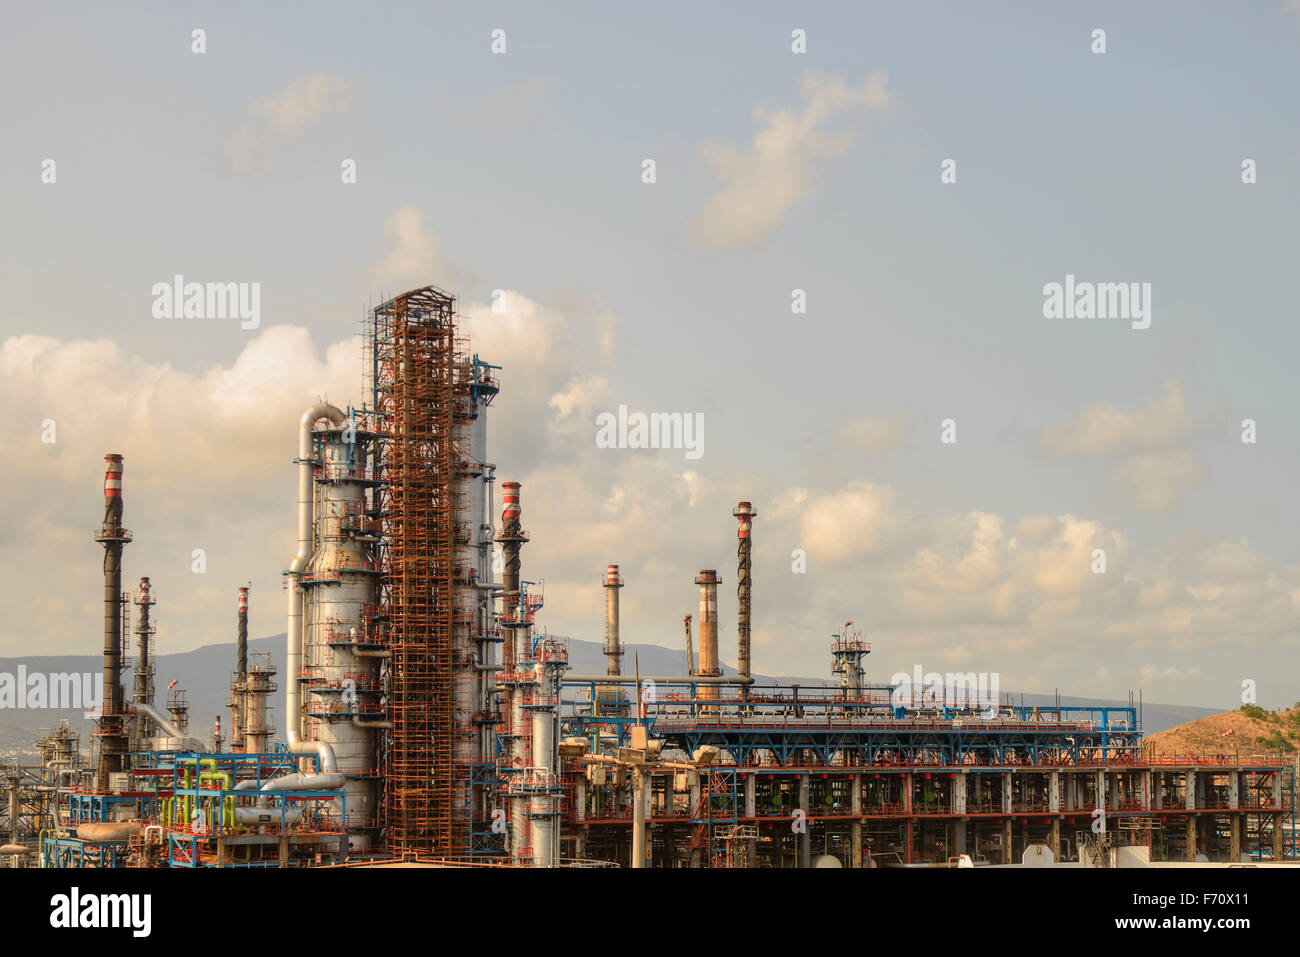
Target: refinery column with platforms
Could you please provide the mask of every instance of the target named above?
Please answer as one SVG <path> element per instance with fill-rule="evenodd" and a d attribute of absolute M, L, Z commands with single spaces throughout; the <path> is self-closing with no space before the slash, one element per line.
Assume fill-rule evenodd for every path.
<path fill-rule="evenodd" d="M 1138 708 L 1128 707 L 1026 707 L 943 688 L 905 694 L 864 674 L 871 646 L 849 622 L 832 637 L 827 688 L 763 682 L 753 676 L 753 504 L 737 503 L 737 675 L 723 674 L 718 632 L 718 571 L 708 567 L 697 574 L 698 664 L 688 613 L 682 675 L 644 675 L 623 667 L 620 566 L 610 563 L 596 586 L 604 589 L 604 673 L 572 674 L 566 646 L 537 627 L 544 583 L 524 577 L 521 484 L 502 481 L 500 523 L 495 525 L 496 465 L 488 459 L 488 411 L 500 389 L 495 366 L 478 359 L 458 330 L 455 296 L 429 285 L 387 300 L 370 312 L 365 340 L 369 407 L 310 406 L 296 422 L 296 551 L 287 567 L 283 739 L 278 741 L 269 714 L 276 672 L 265 655 L 248 654 L 249 588 L 237 589 L 229 739 L 217 729 L 210 746 L 191 735 L 185 691 L 168 684 L 170 717 L 154 708 L 156 593 L 143 577 L 134 600 L 123 592 L 123 456 L 106 456 L 104 523 L 94 537 L 104 547 L 103 700 L 88 761 L 67 724 L 41 737 L 41 764 L 0 771 L 6 841 L 0 853 L 11 867 L 280 867 L 383 863 L 623 866 L 663 868 L 965 866 L 1075 861 L 1093 867 L 1124 859 L 1269 865 L 1295 858 L 1294 767 L 1277 754 L 1151 756 L 1141 749 Z M 139 649 L 130 703 L 121 685 L 128 605 L 136 605 Z M 682 569 L 681 602 L 692 598 Z"/>

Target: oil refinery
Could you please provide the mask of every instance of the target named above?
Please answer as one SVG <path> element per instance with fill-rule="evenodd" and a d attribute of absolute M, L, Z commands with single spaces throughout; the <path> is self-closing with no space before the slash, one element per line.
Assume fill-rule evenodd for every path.
<path fill-rule="evenodd" d="M 1143 751 L 1138 707 L 1041 707 L 965 698 L 945 688 L 901 698 L 895 685 L 867 681 L 864 662 L 872 647 L 849 623 L 826 645 L 827 687 L 764 683 L 754 677 L 751 615 L 764 596 L 752 576 L 752 537 L 761 533 L 761 509 L 737 503 L 735 569 L 680 568 L 686 656 L 682 674 L 645 675 L 625 651 L 619 592 L 629 587 L 616 560 L 592 572 L 591 589 L 603 588 L 605 673 L 581 674 L 570 667 L 568 648 L 537 625 L 546 595 L 529 570 L 523 489 L 489 448 L 489 413 L 508 372 L 479 357 L 459 330 L 455 296 L 429 285 L 397 296 L 370 311 L 365 339 L 369 393 L 360 407 L 315 403 L 297 420 L 297 446 L 283 451 L 297 473 L 296 553 L 285 556 L 286 673 L 248 649 L 248 607 L 264 595 L 231 587 L 235 643 L 228 715 L 214 715 L 210 739 L 196 732 L 184 690 L 172 687 L 159 707 L 151 616 L 158 599 L 147 576 L 129 587 L 131 474 L 121 454 L 105 455 L 103 524 L 93 536 L 103 549 L 103 704 L 87 749 L 66 723 L 40 738 L 38 764 L 3 768 L 4 868 L 183 868 L 419 865 L 516 867 L 761 868 L 1170 864 L 1279 863 L 1296 858 L 1294 768 L 1279 758 L 1156 757 Z M 719 589 L 733 573 L 737 599 L 735 673 L 724 671 L 719 643 Z"/>

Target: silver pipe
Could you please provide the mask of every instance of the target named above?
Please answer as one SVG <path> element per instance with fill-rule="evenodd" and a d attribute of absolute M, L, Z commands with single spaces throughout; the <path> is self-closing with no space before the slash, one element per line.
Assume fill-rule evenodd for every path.
<path fill-rule="evenodd" d="M 337 773 L 308 774 L 302 773 L 293 773 L 272 779 L 263 784 L 260 791 L 297 790 L 329 790 L 343 788 L 345 781 L 344 776 Z"/>
<path fill-rule="evenodd" d="M 180 739 L 198 746 L 192 749 L 206 754 L 206 750 L 197 739 L 192 738 L 187 734 L 179 729 L 176 725 L 150 704 L 143 702 L 128 702 L 127 707 L 131 710 L 147 715 L 165 732 L 168 737 Z"/>
<path fill-rule="evenodd" d="M 303 597 L 300 582 L 301 574 L 313 548 L 313 506 L 312 433 L 315 422 L 322 418 L 328 418 L 332 425 L 341 426 L 346 420 L 344 413 L 332 404 L 321 402 L 303 412 L 299 422 L 298 465 L 298 500 L 297 513 L 298 549 L 288 570 L 289 585 L 288 594 L 286 684 L 286 734 L 289 752 L 293 754 L 320 754 L 323 772 L 332 773 L 337 769 L 334 753 L 328 744 L 302 739 L 300 733 L 302 717 L 301 692 L 298 677 L 301 670 Z"/>
<path fill-rule="evenodd" d="M 652 681 L 658 684 L 691 684 L 730 685 L 737 686 L 755 684 L 755 678 L 738 676 L 703 676 L 698 674 L 691 676 L 641 676 L 640 681 Z M 592 682 L 603 684 L 636 684 L 638 679 L 634 676 L 614 676 L 604 675 L 570 674 L 563 677 L 564 684 L 574 684 Z"/>

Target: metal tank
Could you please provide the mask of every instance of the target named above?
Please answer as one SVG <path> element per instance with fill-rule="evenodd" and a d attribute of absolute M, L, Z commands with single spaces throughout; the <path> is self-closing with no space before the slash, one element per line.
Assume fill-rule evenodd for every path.
<path fill-rule="evenodd" d="M 364 853 L 373 847 L 377 822 L 378 732 L 384 725 L 380 700 L 379 664 L 384 654 L 368 630 L 367 618 L 377 599 L 377 570 L 373 547 L 378 537 L 367 513 L 366 490 L 370 483 L 366 436 L 359 436 L 352 421 L 334 422 L 314 433 L 312 551 L 298 581 L 302 594 L 302 672 L 286 674 L 286 682 L 302 685 L 303 736 L 330 746 L 344 783 L 349 850 Z"/>

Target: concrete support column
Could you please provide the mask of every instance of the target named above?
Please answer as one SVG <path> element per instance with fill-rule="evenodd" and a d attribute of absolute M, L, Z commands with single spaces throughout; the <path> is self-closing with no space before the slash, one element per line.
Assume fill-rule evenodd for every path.
<path fill-rule="evenodd" d="M 1186 821 L 1185 850 L 1185 860 L 1188 862 L 1195 862 L 1197 853 L 1197 815 L 1189 815 Z"/>
<path fill-rule="evenodd" d="M 1051 771 L 1050 776 L 1048 794 L 1049 811 L 1055 814 L 1060 812 L 1061 808 L 1061 773 L 1058 771 Z"/>
<path fill-rule="evenodd" d="M 1008 864 L 1013 863 L 1012 856 L 1012 822 L 1010 818 L 1006 818 L 1003 824 L 1003 857 L 1002 864 Z"/>
<path fill-rule="evenodd" d="M 1162 810 L 1164 806 L 1164 772 L 1157 771 L 1153 773 L 1153 783 L 1152 806 L 1154 810 Z"/>
<path fill-rule="evenodd" d="M 1002 810 L 1003 814 L 1010 814 L 1012 810 L 1012 779 L 1010 773 L 1005 773 L 1001 776 L 1002 790 Z M 1008 821 L 1008 828 L 1010 826 Z"/>
<path fill-rule="evenodd" d="M 1234 863 L 1240 862 L 1241 858 L 1242 816 L 1239 814 L 1233 814 L 1230 818 L 1230 831 L 1229 862 Z"/>
<path fill-rule="evenodd" d="M 810 776 L 805 773 L 799 775 L 798 796 L 798 807 L 804 811 L 805 817 L 805 826 L 802 833 L 797 834 L 799 867 L 804 868 L 811 868 L 811 823 L 807 818 L 810 811 Z"/>
<path fill-rule="evenodd" d="M 1235 810 L 1239 808 L 1240 804 L 1240 787 L 1241 771 L 1234 769 L 1228 772 L 1229 792 L 1229 809 Z M 1232 860 L 1236 861 L 1235 856 Z"/>
<path fill-rule="evenodd" d="M 1152 789 L 1153 773 L 1150 769 L 1146 769 L 1141 772 L 1141 786 L 1142 790 L 1141 799 L 1143 810 L 1150 810 L 1152 807 Z"/>
<path fill-rule="evenodd" d="M 1105 809 L 1111 805 L 1108 799 L 1106 774 L 1104 770 L 1099 769 L 1096 773 L 1096 791 L 1095 808 Z"/>
<path fill-rule="evenodd" d="M 1272 815 L 1273 828 L 1272 831 L 1272 857 L 1274 861 L 1279 861 L 1283 860 L 1283 836 L 1284 818 L 1283 814 L 1279 812 Z"/>
<path fill-rule="evenodd" d="M 1189 768 L 1185 773 L 1185 809 L 1192 810 L 1197 807 L 1197 772 L 1193 769 Z"/>
<path fill-rule="evenodd" d="M 953 780 L 951 812 L 957 815 L 965 815 L 967 811 L 967 785 L 968 779 L 965 772 L 959 772 L 954 775 Z"/>
<path fill-rule="evenodd" d="M 1055 860 L 1060 861 L 1060 827 L 1061 819 L 1057 817 L 1052 818 L 1049 839 L 1049 846 Z"/>

